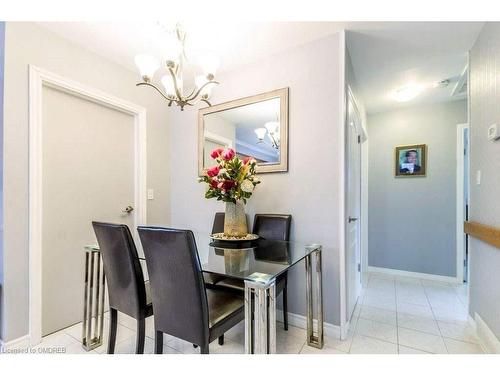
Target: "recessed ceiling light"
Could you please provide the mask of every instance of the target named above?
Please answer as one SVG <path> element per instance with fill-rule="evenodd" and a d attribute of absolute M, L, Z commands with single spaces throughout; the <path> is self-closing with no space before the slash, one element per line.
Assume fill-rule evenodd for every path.
<path fill-rule="evenodd" d="M 421 85 L 413 84 L 411 84 L 400 88 L 393 91 L 391 96 L 395 100 L 399 102 L 405 102 L 410 100 L 414 98 L 420 94 L 423 90 L 425 88 Z"/>

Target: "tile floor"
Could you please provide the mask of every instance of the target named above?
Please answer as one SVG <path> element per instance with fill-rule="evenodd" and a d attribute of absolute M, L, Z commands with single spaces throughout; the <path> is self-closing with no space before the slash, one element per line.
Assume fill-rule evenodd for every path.
<path fill-rule="evenodd" d="M 439 282 L 371 273 L 366 275 L 362 295 L 355 310 L 347 340 L 342 340 L 326 337 L 324 349 L 320 350 L 307 346 L 305 342 L 306 334 L 304 329 L 290 326 L 287 333 L 279 322 L 277 330 L 277 353 L 302 354 L 414 354 L 445 353 L 468 354 L 483 353 L 475 335 L 467 323 L 467 291 L 465 287 Z M 86 353 L 81 346 L 81 323 L 45 337 L 36 348 L 64 347 L 67 353 Z M 210 345 L 210 352 L 214 354 L 244 354 L 244 325 L 241 323 L 226 333 L 225 345 L 219 346 L 216 341 Z M 115 353 L 135 353 L 135 320 L 120 314 Z M 164 343 L 164 354 L 193 354 L 200 353 L 191 344 L 165 334 Z M 153 353 L 154 343 L 153 319 L 148 317 L 146 325 L 145 353 Z M 106 353 L 107 335 L 109 321 L 106 316 L 104 331 L 104 345 L 88 353 L 95 354 Z"/>

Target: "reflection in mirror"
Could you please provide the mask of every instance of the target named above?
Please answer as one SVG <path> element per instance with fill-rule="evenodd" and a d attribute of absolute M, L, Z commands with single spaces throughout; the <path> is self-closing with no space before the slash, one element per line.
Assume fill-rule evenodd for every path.
<path fill-rule="evenodd" d="M 240 158 L 251 156 L 259 163 L 279 163 L 280 157 L 280 98 L 272 99 L 235 108 L 224 111 L 204 115 L 205 134 L 204 145 L 204 155 L 205 167 L 210 167 L 214 162 L 210 157 L 211 150 L 218 147 L 233 147 Z"/>
<path fill-rule="evenodd" d="M 204 169 L 214 166 L 216 162 L 210 157 L 211 150 L 221 147 L 232 147 L 239 158 L 252 157 L 257 161 L 257 172 L 287 171 L 287 139 L 288 117 L 288 89 L 280 89 L 272 92 L 236 100 L 200 110 L 199 119 L 200 124 L 199 128 L 200 136 L 199 142 L 200 175 Z"/>

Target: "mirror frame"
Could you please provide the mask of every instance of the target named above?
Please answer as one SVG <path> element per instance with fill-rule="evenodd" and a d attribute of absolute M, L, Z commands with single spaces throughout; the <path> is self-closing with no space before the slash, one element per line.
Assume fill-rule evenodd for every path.
<path fill-rule="evenodd" d="M 204 161 L 203 149 L 204 143 L 204 116 L 208 114 L 215 113 L 239 107 L 257 103 L 276 98 L 280 98 L 280 159 L 279 163 L 275 163 L 257 164 L 256 172 L 259 173 L 288 172 L 288 109 L 289 111 L 288 99 L 289 87 L 268 92 L 223 103 L 200 109 L 198 112 L 198 172 L 201 177 L 206 171 L 203 165 Z"/>

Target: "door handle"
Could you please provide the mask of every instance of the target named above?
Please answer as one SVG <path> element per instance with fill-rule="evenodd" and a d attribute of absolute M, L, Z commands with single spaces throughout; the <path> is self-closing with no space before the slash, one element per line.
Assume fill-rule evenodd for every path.
<path fill-rule="evenodd" d="M 348 220 L 349 223 L 354 222 L 358 220 L 358 218 L 354 217 L 349 217 Z"/>
<path fill-rule="evenodd" d="M 133 207 L 129 205 L 130 206 L 128 206 L 123 210 L 121 211 L 128 214 L 132 212 L 134 209 Z"/>

